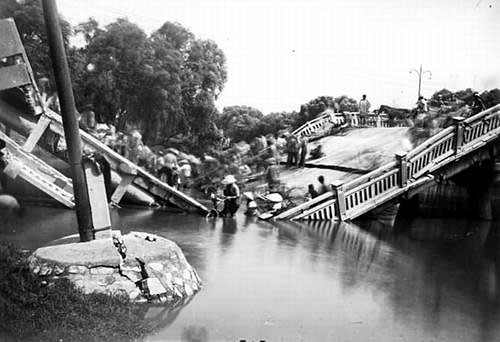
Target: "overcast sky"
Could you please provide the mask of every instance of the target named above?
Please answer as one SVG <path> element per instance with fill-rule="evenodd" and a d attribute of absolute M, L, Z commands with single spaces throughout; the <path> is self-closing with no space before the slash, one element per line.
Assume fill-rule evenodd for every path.
<path fill-rule="evenodd" d="M 248 105 L 259 109 L 265 113 L 287 110 L 299 110 L 300 105 L 320 95 L 338 96 L 346 94 L 359 100 L 362 94 L 366 94 L 374 107 L 383 104 L 405 107 L 412 107 L 417 97 L 418 77 L 408 72 L 422 64 L 424 70 L 432 70 L 432 78 L 422 77 L 422 94 L 427 97 L 440 88 L 455 90 L 472 87 L 480 91 L 500 86 L 500 0 L 247 0 L 57 0 L 58 8 L 62 15 L 74 25 L 92 16 L 104 25 L 120 17 L 126 17 L 149 33 L 158 28 L 166 21 L 178 22 L 190 30 L 199 38 L 214 40 L 224 52 L 227 58 L 228 81 L 218 102 L 220 108 L 231 105 Z"/>

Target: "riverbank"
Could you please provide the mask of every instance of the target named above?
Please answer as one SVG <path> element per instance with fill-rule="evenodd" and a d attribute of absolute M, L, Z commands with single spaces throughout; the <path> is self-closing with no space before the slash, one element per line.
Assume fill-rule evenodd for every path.
<path fill-rule="evenodd" d="M 133 341 L 141 339 L 154 331 L 154 327 L 148 323 L 144 322 L 144 312 L 148 309 L 146 305 L 132 303 L 128 297 L 119 295 L 109 296 L 102 294 L 85 294 L 65 279 L 58 279 L 49 285 L 30 272 L 27 260 L 30 254 L 26 251 L 20 251 L 9 245 L 0 244 L 0 341 L 87 341 L 91 340 L 104 341 Z"/>

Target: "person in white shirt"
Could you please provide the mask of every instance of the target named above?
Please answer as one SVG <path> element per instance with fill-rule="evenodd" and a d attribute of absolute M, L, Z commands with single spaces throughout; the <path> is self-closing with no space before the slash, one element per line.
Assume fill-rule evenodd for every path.
<path fill-rule="evenodd" d="M 362 124 L 365 124 L 367 120 L 369 114 L 369 110 L 371 106 L 370 102 L 366 99 L 366 95 L 362 95 L 362 99 L 360 100 L 359 105 L 360 119 Z"/>

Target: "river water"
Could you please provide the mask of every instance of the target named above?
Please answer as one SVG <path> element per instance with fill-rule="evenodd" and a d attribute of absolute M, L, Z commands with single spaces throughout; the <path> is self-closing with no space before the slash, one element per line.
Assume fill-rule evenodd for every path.
<path fill-rule="evenodd" d="M 183 250 L 189 262 L 196 268 L 204 282 L 204 288 L 183 306 L 173 309 L 153 306 L 144 317 L 161 326 L 157 334 L 146 337 L 147 341 L 412 341 L 500 341 L 500 239 L 499 222 L 444 219 L 417 219 L 390 226 L 375 220 L 353 224 L 276 222 L 257 221 L 242 215 L 234 219 L 207 219 L 197 216 L 145 210 L 120 209 L 112 212 L 113 225 L 125 233 L 132 230 L 155 233 L 177 242 Z M 0 238 L 27 249 L 34 249 L 52 240 L 75 233 L 76 219 L 72 211 L 52 208 L 28 207 L 26 216 L 0 228 Z"/>

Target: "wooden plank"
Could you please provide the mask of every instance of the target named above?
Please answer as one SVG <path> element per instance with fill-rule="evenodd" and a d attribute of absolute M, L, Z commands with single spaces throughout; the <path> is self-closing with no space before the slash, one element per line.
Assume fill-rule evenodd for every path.
<path fill-rule="evenodd" d="M 118 205 L 126 192 L 128 187 L 133 181 L 136 176 L 135 175 L 125 174 L 121 174 L 121 180 L 118 186 L 113 193 L 111 197 L 111 199 L 112 203 Z"/>
<path fill-rule="evenodd" d="M 50 118 L 49 118 L 44 115 L 42 115 L 39 119 L 37 124 L 33 130 L 31 132 L 28 138 L 25 142 L 23 146 L 23 150 L 27 152 L 32 152 L 33 148 L 34 148 L 45 131 L 51 122 Z"/>

